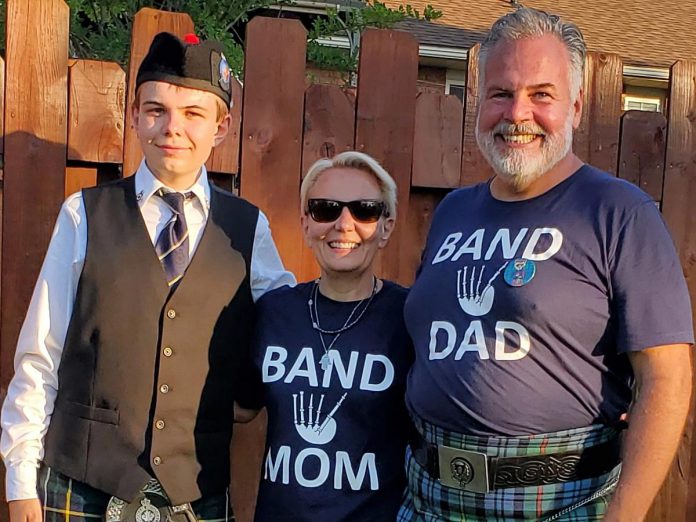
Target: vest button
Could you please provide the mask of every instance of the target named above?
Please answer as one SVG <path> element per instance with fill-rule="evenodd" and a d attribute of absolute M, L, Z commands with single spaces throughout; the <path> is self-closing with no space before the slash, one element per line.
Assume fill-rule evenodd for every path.
<path fill-rule="evenodd" d="M 165 422 L 162 420 L 157 420 L 155 423 L 155 427 L 160 430 L 164 429 L 165 425 Z M 159 457 L 155 457 L 156 459 Z"/>
<path fill-rule="evenodd" d="M 161 464 L 162 460 L 159 456 L 155 456 L 153 459 L 153 464 L 155 465 L 159 465 Z"/>
<path fill-rule="evenodd" d="M 174 319 L 176 316 L 176 311 L 173 309 L 169 309 L 167 312 L 167 317 L 171 319 Z"/>
<path fill-rule="evenodd" d="M 170 357 L 173 355 L 173 351 L 171 347 L 167 346 L 163 349 L 163 353 L 165 357 Z"/>
<path fill-rule="evenodd" d="M 162 384 L 160 387 L 160 392 L 164 394 L 168 393 L 169 391 L 169 386 L 166 384 Z"/>

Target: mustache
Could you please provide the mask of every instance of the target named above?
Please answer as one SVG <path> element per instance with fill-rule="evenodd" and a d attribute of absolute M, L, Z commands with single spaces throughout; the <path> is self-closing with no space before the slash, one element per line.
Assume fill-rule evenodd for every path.
<path fill-rule="evenodd" d="M 533 123 L 519 123 L 499 122 L 493 130 L 493 134 L 515 135 L 532 134 L 546 136 L 546 131 L 538 125 Z"/>

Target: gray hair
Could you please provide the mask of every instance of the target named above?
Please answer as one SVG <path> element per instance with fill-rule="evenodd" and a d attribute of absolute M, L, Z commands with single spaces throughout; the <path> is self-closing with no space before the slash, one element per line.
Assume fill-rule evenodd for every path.
<path fill-rule="evenodd" d="M 317 160 L 309 169 L 302 182 L 300 190 L 301 208 L 302 212 L 306 214 L 307 210 L 308 194 L 311 188 L 317 181 L 321 174 L 331 168 L 354 168 L 372 174 L 375 178 L 379 185 L 382 198 L 385 204 L 389 217 L 396 218 L 397 203 L 396 192 L 397 188 L 394 180 L 382 166 L 373 158 L 365 153 L 354 151 L 345 151 L 329 159 L 325 158 Z"/>
<path fill-rule="evenodd" d="M 587 51 L 585 42 L 581 31 L 573 22 L 563 22 L 558 15 L 550 14 L 543 11 L 524 7 L 503 16 L 494 23 L 482 44 L 479 55 L 479 74 L 480 86 L 484 80 L 485 63 L 490 52 L 499 41 L 539 37 L 549 34 L 554 35 L 564 44 L 568 52 L 570 60 L 570 98 L 578 96 L 583 82 L 585 61 Z"/>

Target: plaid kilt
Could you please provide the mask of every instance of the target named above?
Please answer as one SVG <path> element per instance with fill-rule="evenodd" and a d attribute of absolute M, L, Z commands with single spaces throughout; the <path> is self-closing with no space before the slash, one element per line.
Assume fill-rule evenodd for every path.
<path fill-rule="evenodd" d="M 408 447 L 406 455 L 406 465 L 408 481 L 403 503 L 397 516 L 397 522 L 471 522 L 525 520 L 543 520 L 578 502 L 587 498 L 606 485 L 614 484 L 619 478 L 620 464 L 610 472 L 599 477 L 549 485 L 500 489 L 484 494 L 466 491 L 442 485 L 417 463 Z M 421 420 L 414 420 L 416 427 L 426 441 L 432 444 L 440 444 L 485 453 L 490 456 L 528 456 L 577 450 L 602 443 L 617 435 L 616 429 L 600 426 L 593 426 L 525 437 L 483 437 L 457 434 L 432 425 Z M 603 520 L 612 490 L 609 492 L 557 518 L 553 522 L 578 522 Z"/>
<path fill-rule="evenodd" d="M 43 465 L 39 471 L 38 490 L 39 498 L 43 507 L 44 522 L 95 522 L 105 519 L 106 508 L 111 496 L 84 483 L 70 478 Z M 219 495 L 210 496 L 196 501 L 191 504 L 198 520 L 208 522 L 234 522 L 234 517 L 230 508 L 228 494 L 226 492 Z"/>

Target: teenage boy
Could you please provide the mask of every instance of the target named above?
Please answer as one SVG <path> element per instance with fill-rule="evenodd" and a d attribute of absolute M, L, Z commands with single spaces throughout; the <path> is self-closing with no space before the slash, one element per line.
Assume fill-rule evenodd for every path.
<path fill-rule="evenodd" d="M 223 140 L 229 128 L 230 72 L 219 43 L 188 37 L 183 42 L 167 32 L 157 34 L 137 74 L 133 121 L 145 157 L 134 176 L 69 196 L 61 210 L 18 342 L 14 375 L 2 412 L 2 453 L 7 469 L 6 485 L 11 522 L 89 519 L 159 521 L 161 517 L 176 519 L 230 519 L 227 495 L 234 398 L 241 383 L 255 300 L 270 289 L 294 282 L 294 277 L 283 269 L 265 217 L 255 206 L 209 184 L 204 164 L 212 149 Z"/>

